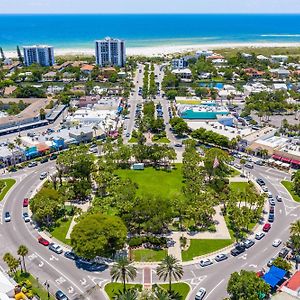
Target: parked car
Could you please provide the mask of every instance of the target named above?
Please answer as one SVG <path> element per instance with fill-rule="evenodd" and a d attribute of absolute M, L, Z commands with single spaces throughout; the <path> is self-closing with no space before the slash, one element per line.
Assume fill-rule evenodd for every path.
<path fill-rule="evenodd" d="M 276 199 L 278 202 L 282 202 L 282 198 L 279 194 L 278 196 L 277 194 Z"/>
<path fill-rule="evenodd" d="M 283 242 L 279 239 L 275 239 L 272 244 L 273 247 L 277 247 Z"/>
<path fill-rule="evenodd" d="M 247 240 L 243 241 L 243 244 L 245 247 L 247 249 L 253 246 L 255 243 L 254 241 L 250 239 L 245 239 Z"/>
<path fill-rule="evenodd" d="M 27 212 L 24 212 L 23 215 L 23 219 L 25 222 L 26 223 L 30 222 L 30 220 L 29 216 Z"/>
<path fill-rule="evenodd" d="M 130 133 L 126 133 L 126 137 L 130 137 Z"/>
<path fill-rule="evenodd" d="M 44 237 L 39 237 L 38 240 L 39 243 L 45 246 L 49 246 L 49 241 L 43 238 Z"/>
<path fill-rule="evenodd" d="M 267 193 L 269 199 L 273 199 L 273 196 L 271 192 L 270 191 L 268 192 Z"/>
<path fill-rule="evenodd" d="M 11 221 L 11 217 L 9 212 L 5 212 L 4 218 L 5 222 L 10 222 Z"/>
<path fill-rule="evenodd" d="M 201 267 L 205 267 L 210 265 L 214 263 L 209 259 L 205 259 L 200 261 L 200 265 Z"/>
<path fill-rule="evenodd" d="M 238 169 L 242 169 L 242 167 L 240 165 L 236 164 L 234 164 L 234 167 Z"/>
<path fill-rule="evenodd" d="M 276 258 L 272 258 L 268 261 L 267 266 L 270 267 L 272 266 L 275 259 Z"/>
<path fill-rule="evenodd" d="M 46 172 L 42 172 L 40 175 L 40 180 L 41 180 L 45 179 L 48 175 L 48 173 Z"/>
<path fill-rule="evenodd" d="M 253 169 L 254 167 L 255 166 L 251 163 L 246 163 L 245 166 L 246 168 Z"/>
<path fill-rule="evenodd" d="M 64 256 L 69 259 L 74 260 L 76 260 L 78 258 L 76 254 L 75 253 L 71 251 L 68 251 L 64 253 Z"/>
<path fill-rule="evenodd" d="M 174 146 L 179 148 L 183 147 L 182 144 L 178 143 L 177 142 Z"/>
<path fill-rule="evenodd" d="M 105 264 L 100 264 L 86 260 L 82 259 L 78 259 L 75 261 L 77 268 L 86 270 L 87 271 L 93 272 L 98 271 L 103 271 L 109 267 Z"/>
<path fill-rule="evenodd" d="M 275 213 L 275 209 L 274 206 L 270 206 L 269 208 L 269 212 L 270 214 L 274 214 Z"/>
<path fill-rule="evenodd" d="M 225 254 L 219 254 L 215 257 L 215 261 L 218 262 L 222 261 L 227 259 L 229 257 Z"/>
<path fill-rule="evenodd" d="M 205 296 L 206 292 L 205 288 L 201 287 L 198 291 L 195 296 L 195 300 L 202 300 L 204 297 Z"/>
<path fill-rule="evenodd" d="M 256 165 L 262 166 L 263 165 L 263 161 L 262 160 L 258 160 L 254 162 L 256 163 L 254 164 L 258 164 Z"/>
<path fill-rule="evenodd" d="M 28 198 L 24 198 L 23 201 L 23 207 L 28 207 L 29 203 L 29 199 Z"/>
<path fill-rule="evenodd" d="M 63 253 L 63 249 L 57 244 L 53 243 L 50 243 L 49 248 L 50 250 L 58 254 L 59 254 Z"/>
<path fill-rule="evenodd" d="M 59 300 L 69 300 L 69 298 L 60 290 L 58 290 L 55 294 L 56 299 Z"/>
<path fill-rule="evenodd" d="M 274 214 L 272 214 L 270 213 L 268 218 L 268 222 L 274 222 Z"/>
<path fill-rule="evenodd" d="M 268 232 L 271 228 L 271 224 L 267 223 L 263 226 L 263 231 L 266 232 Z"/>
<path fill-rule="evenodd" d="M 266 193 L 268 192 L 268 187 L 266 186 L 262 186 L 262 191 Z"/>
<path fill-rule="evenodd" d="M 48 160 L 48 157 L 44 157 L 46 158 L 41 159 L 40 163 L 42 164 L 48 162 L 49 158 Z"/>
<path fill-rule="evenodd" d="M 231 254 L 232 256 L 236 256 L 246 251 L 244 250 L 246 249 L 245 246 L 238 244 L 239 245 L 235 246 L 235 248 L 231 250 Z"/>
<path fill-rule="evenodd" d="M 265 233 L 263 232 L 258 232 L 257 234 L 256 232 L 255 239 L 257 240 L 261 240 L 265 235 Z"/>
<path fill-rule="evenodd" d="M 32 163 L 31 161 L 28 165 L 29 168 L 37 166 L 37 162 L 33 161 Z"/>
<path fill-rule="evenodd" d="M 275 200 L 273 198 L 269 198 L 269 203 L 271 206 L 275 206 L 276 204 Z"/>
<path fill-rule="evenodd" d="M 53 160 L 57 158 L 57 155 L 56 154 L 52 154 L 50 157 L 50 160 Z"/>
<path fill-rule="evenodd" d="M 282 248 L 278 255 L 280 257 L 284 258 L 288 255 L 289 251 L 287 248 Z"/>
<path fill-rule="evenodd" d="M 264 186 L 265 184 L 264 180 L 260 178 L 257 178 L 256 182 L 261 186 Z"/>

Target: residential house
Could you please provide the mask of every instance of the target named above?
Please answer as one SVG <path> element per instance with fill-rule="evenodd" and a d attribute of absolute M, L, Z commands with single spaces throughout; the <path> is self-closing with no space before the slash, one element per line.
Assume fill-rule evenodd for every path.
<path fill-rule="evenodd" d="M 179 77 L 182 81 L 187 81 L 185 82 L 191 81 L 192 77 L 192 73 L 190 69 L 186 68 L 187 69 L 178 69 L 172 70 L 172 73 Z"/>
<path fill-rule="evenodd" d="M 186 59 L 185 61 L 185 58 L 176 58 L 178 59 L 173 59 L 171 62 L 172 69 L 186 69 L 184 68 L 188 67 L 188 63 Z"/>
<path fill-rule="evenodd" d="M 51 82 L 54 81 L 57 75 L 56 72 L 52 71 L 51 71 L 47 73 L 42 76 L 43 80 L 47 82 Z"/>

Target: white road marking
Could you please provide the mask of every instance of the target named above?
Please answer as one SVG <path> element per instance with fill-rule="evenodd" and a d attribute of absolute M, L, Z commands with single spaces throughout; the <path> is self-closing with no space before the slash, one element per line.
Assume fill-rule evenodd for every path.
<path fill-rule="evenodd" d="M 67 281 L 66 280 L 65 278 L 61 276 L 61 277 L 58 278 L 54 281 L 59 285 L 63 283 Z"/>
<path fill-rule="evenodd" d="M 32 253 L 32 254 L 28 256 L 28 259 L 31 261 L 35 259 L 36 257 L 37 259 L 37 255 L 34 253 Z"/>
<path fill-rule="evenodd" d="M 253 264 L 249 264 L 249 267 L 257 268 L 257 265 Z"/>
<path fill-rule="evenodd" d="M 55 260 L 57 261 L 60 260 L 53 255 L 51 255 L 50 260 L 51 261 Z"/>
<path fill-rule="evenodd" d="M 268 248 L 266 248 L 261 252 L 264 252 L 268 250 Z"/>
<path fill-rule="evenodd" d="M 81 284 L 84 285 L 87 283 L 86 279 L 84 278 L 82 279 L 80 279 Z"/>
<path fill-rule="evenodd" d="M 68 293 L 73 294 L 74 293 L 74 289 L 71 285 L 68 289 Z"/>
<path fill-rule="evenodd" d="M 44 265 L 43 261 L 41 261 L 38 266 L 40 267 L 40 268 L 44 266 Z"/>
<path fill-rule="evenodd" d="M 215 289 L 217 289 L 218 286 L 221 285 L 224 280 L 223 278 L 211 291 L 207 294 L 206 299 L 212 294 Z"/>
<path fill-rule="evenodd" d="M 193 270 L 191 270 L 192 275 L 193 273 L 194 278 L 198 277 L 196 276 Z"/>

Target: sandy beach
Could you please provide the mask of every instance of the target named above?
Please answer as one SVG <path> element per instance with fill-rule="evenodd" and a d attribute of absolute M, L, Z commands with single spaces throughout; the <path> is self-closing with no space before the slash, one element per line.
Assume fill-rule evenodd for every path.
<path fill-rule="evenodd" d="M 166 46 L 144 47 L 127 48 L 126 51 L 127 55 L 138 56 L 162 56 L 170 54 L 176 54 L 185 53 L 200 50 L 202 49 L 213 50 L 228 48 L 257 48 L 280 47 L 300 47 L 300 43 L 281 43 L 275 42 L 277 43 L 233 43 L 211 44 L 202 44 L 186 45 Z M 94 48 L 78 49 L 74 48 L 64 49 L 55 48 L 55 55 L 65 56 L 66 55 L 94 55 Z M 5 51 L 7 57 L 13 58 L 17 57 L 16 51 Z"/>

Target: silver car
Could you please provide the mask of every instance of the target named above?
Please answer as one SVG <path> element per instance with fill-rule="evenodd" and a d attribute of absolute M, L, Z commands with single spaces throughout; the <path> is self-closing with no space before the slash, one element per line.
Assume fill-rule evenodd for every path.
<path fill-rule="evenodd" d="M 206 293 L 206 289 L 202 287 L 201 287 L 197 293 L 195 297 L 195 300 L 202 300 L 204 297 Z"/>

